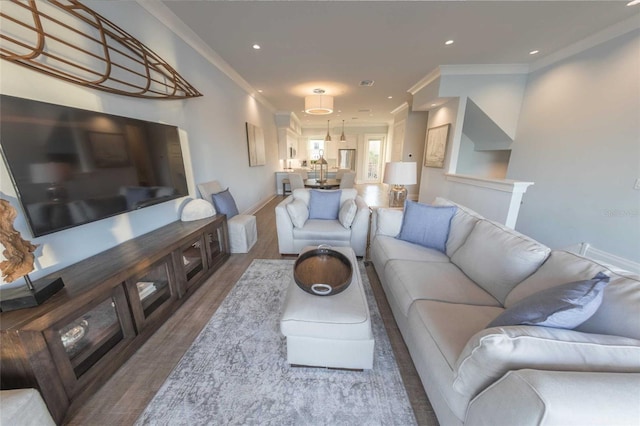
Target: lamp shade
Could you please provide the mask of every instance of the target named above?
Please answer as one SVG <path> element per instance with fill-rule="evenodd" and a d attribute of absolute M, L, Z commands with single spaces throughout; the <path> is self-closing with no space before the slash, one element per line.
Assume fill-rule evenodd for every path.
<path fill-rule="evenodd" d="M 59 183 L 68 179 L 71 174 L 70 164 L 57 162 L 50 162 L 48 163 L 37 163 L 29 165 L 31 180 L 34 183 Z"/>
<path fill-rule="evenodd" d="M 413 185 L 417 183 L 417 167 L 415 162 L 388 162 L 386 164 L 383 182 L 387 184 L 398 185 Z"/>
<path fill-rule="evenodd" d="M 305 97 L 305 112 L 312 115 L 322 115 L 331 114 L 333 111 L 333 96 L 330 96 L 322 94 L 317 94 L 315 95 L 310 95 Z"/>

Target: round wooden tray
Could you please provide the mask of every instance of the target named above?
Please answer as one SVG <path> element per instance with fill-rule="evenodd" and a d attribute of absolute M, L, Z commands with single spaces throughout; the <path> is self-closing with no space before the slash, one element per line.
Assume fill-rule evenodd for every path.
<path fill-rule="evenodd" d="M 349 286 L 352 276 L 352 267 L 351 263 L 347 257 L 338 251 L 327 248 L 319 248 L 305 252 L 299 256 L 294 265 L 294 279 L 297 285 L 304 291 L 314 295 L 323 296 L 328 296 L 337 294 L 343 291 Z"/>

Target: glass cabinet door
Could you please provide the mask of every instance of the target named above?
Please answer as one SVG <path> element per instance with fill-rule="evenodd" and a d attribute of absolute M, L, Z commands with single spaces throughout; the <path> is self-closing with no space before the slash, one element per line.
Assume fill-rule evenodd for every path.
<path fill-rule="evenodd" d="M 126 284 L 132 307 L 133 314 L 138 332 L 142 330 L 152 317 L 156 317 L 174 301 L 177 297 L 173 282 L 173 272 L 170 257 L 167 257 L 152 265 L 144 272 L 136 277 L 127 280 Z"/>
<path fill-rule="evenodd" d="M 196 282 L 203 275 L 206 270 L 206 248 L 204 244 L 204 238 L 200 235 L 196 240 L 182 248 L 180 262 L 183 267 L 186 283 L 186 287 L 188 288 Z"/>
<path fill-rule="evenodd" d="M 128 312 L 127 302 L 122 284 L 116 287 L 105 297 L 95 302 L 91 302 L 54 326 L 44 332 L 46 338 L 50 343 L 52 354 L 57 365 L 65 387 L 70 396 L 76 394 L 95 374 L 88 374 L 96 371 L 92 367 L 117 353 L 120 346 L 127 344 L 135 335 L 131 318 Z"/>
<path fill-rule="evenodd" d="M 208 230 L 204 235 L 206 244 L 208 264 L 208 268 L 212 268 L 217 264 L 225 259 L 228 252 L 227 239 L 225 236 L 226 232 L 226 223 L 221 223 L 220 225 Z"/>
<path fill-rule="evenodd" d="M 124 335 L 115 306 L 114 298 L 109 298 L 87 312 L 81 315 L 59 330 L 58 334 L 66 353 L 70 360 L 76 377 L 80 377 L 99 359 L 123 339 Z"/>

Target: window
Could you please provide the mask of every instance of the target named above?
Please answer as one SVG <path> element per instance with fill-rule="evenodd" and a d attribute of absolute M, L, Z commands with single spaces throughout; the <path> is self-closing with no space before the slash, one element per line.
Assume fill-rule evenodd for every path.
<path fill-rule="evenodd" d="M 324 149 L 324 145 L 325 143 L 324 139 L 309 139 L 309 147 L 308 151 L 310 156 L 310 160 L 315 161 L 313 160 L 318 160 L 320 157 L 320 152 L 325 150 Z"/>

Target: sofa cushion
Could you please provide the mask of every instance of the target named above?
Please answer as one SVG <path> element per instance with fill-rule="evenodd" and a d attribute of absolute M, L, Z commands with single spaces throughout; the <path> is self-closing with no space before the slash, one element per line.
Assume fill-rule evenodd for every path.
<path fill-rule="evenodd" d="M 550 252 L 549 248 L 519 233 L 487 220 L 479 220 L 465 242 L 454 254 L 451 259 L 465 274 L 497 299 L 503 304 L 509 293 L 515 286 L 537 270 L 547 257 Z"/>
<path fill-rule="evenodd" d="M 610 278 L 599 272 L 593 279 L 573 282 L 550 288 L 534 294 L 516 303 L 491 322 L 488 327 L 515 325 L 534 325 L 559 328 L 573 329 L 584 322 L 595 313 L 601 303 L 604 289 Z"/>
<path fill-rule="evenodd" d="M 234 199 L 228 189 L 227 189 L 218 193 L 212 194 L 212 200 L 216 210 L 219 214 L 223 214 L 227 215 L 227 220 L 239 214 L 239 212 Z"/>
<path fill-rule="evenodd" d="M 343 227 L 338 220 L 308 219 L 303 228 L 295 228 L 294 226 L 293 233 L 294 239 L 301 240 L 313 240 L 324 241 L 328 240 L 349 241 L 351 236 L 351 230 Z"/>
<path fill-rule="evenodd" d="M 309 211 L 307 205 L 303 201 L 298 199 L 294 199 L 294 200 L 286 205 L 286 208 L 294 227 L 301 228 L 303 227 L 309 217 Z"/>
<path fill-rule="evenodd" d="M 338 218 L 340 222 L 346 229 L 350 228 L 355 218 L 357 211 L 357 206 L 354 199 L 348 199 L 342 203 L 339 213 Z"/>
<path fill-rule="evenodd" d="M 607 271 L 611 278 L 609 285 L 605 288 L 601 305 L 592 317 L 575 329 L 577 330 L 591 333 L 608 334 L 632 338 L 640 340 L 640 277 L 631 274 L 627 276 L 611 271 Z"/>
<path fill-rule="evenodd" d="M 499 307 L 479 306 L 428 300 L 418 300 L 411 306 L 409 315 L 417 315 L 425 326 L 423 332 L 429 333 L 449 365 L 453 369 L 466 344 L 472 336 L 482 329 L 483 324 L 500 314 L 504 309 Z"/>
<path fill-rule="evenodd" d="M 338 219 L 340 207 L 341 190 L 325 191 L 315 189 L 310 191 L 309 210 L 309 219 L 325 219 L 329 220 Z"/>
<path fill-rule="evenodd" d="M 379 261 L 377 265 L 384 266 L 390 260 L 398 259 L 402 260 L 432 262 L 442 262 L 449 263 L 449 258 L 443 253 L 437 250 L 425 247 L 387 236 L 382 235 L 377 237 L 373 242 L 371 248 L 372 255 L 375 255 Z"/>
<path fill-rule="evenodd" d="M 454 206 L 432 206 L 408 200 L 405 203 L 402 226 L 399 234 L 397 238 L 426 247 L 435 249 L 444 253 L 446 249 L 446 244 L 450 226 L 451 220 L 457 208 Z"/>
<path fill-rule="evenodd" d="M 553 250 L 547 259 L 540 267 L 537 271 L 519 284 L 510 292 L 505 301 L 505 307 L 509 307 L 521 300 L 531 295 L 555 286 L 574 281 L 590 279 L 605 269 L 603 266 L 587 259 L 572 253 L 564 251 Z"/>
<path fill-rule="evenodd" d="M 599 272 L 603 271 L 611 278 L 608 286 L 604 289 L 602 303 L 593 316 L 575 329 L 581 331 L 600 334 L 610 334 L 632 338 L 640 340 L 640 330 L 638 314 L 640 310 L 640 276 L 615 270 L 591 260 L 570 252 L 554 250 L 539 270 L 513 289 L 506 299 L 505 306 L 509 307 L 518 301 L 534 293 L 572 280 L 589 279 Z"/>
<path fill-rule="evenodd" d="M 436 197 L 433 205 L 442 206 L 455 206 L 458 208 L 451 222 L 451 226 L 446 245 L 446 253 L 450 258 L 460 246 L 464 243 L 478 221 L 485 218 L 472 210 L 468 208 L 441 197 Z"/>
<path fill-rule="evenodd" d="M 578 331 L 534 326 L 509 326 L 482 330 L 469 339 L 456 364 L 453 385 L 454 389 L 463 395 L 474 396 L 504 375 L 508 371 L 526 368 L 544 370 L 567 371 L 640 372 L 640 341 L 623 337 L 583 333 Z"/>
<path fill-rule="evenodd" d="M 390 260 L 384 270 L 385 277 L 394 294 L 403 313 L 406 316 L 412 303 L 416 300 L 431 300 L 474 305 L 500 306 L 499 302 L 472 281 L 453 264 L 440 262 L 421 262 L 402 260 Z M 483 328 L 486 323 L 478 325 L 478 329 Z"/>

